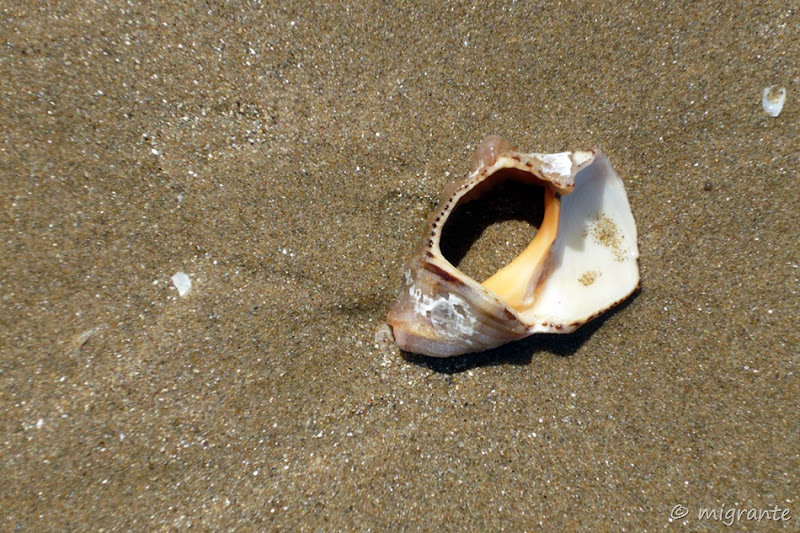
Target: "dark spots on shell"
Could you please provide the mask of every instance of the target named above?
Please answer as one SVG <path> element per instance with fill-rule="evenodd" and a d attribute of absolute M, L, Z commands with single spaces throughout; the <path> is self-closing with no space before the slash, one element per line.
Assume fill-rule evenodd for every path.
<path fill-rule="evenodd" d="M 433 247 L 433 240 L 428 240 L 428 247 Z"/>
<path fill-rule="evenodd" d="M 434 237 L 436 236 L 436 231 L 431 231 L 431 236 Z"/>
<path fill-rule="evenodd" d="M 533 167 L 533 165 L 531 161 L 527 161 L 525 164 L 526 167 L 531 168 Z"/>
<path fill-rule="evenodd" d="M 512 156 L 512 159 L 518 162 L 521 162 L 521 158 L 519 156 L 515 155 L 516 156 Z"/>
<path fill-rule="evenodd" d="M 434 256 L 434 255 L 431 251 L 427 251 L 426 254 L 427 257 L 429 258 L 433 258 Z"/>
<path fill-rule="evenodd" d="M 561 324 L 557 324 L 559 325 L 555 325 L 555 329 L 557 330 L 561 330 L 563 327 L 563 325 Z"/>
<path fill-rule="evenodd" d="M 505 315 L 508 320 L 515 320 L 516 318 L 512 312 L 508 309 L 505 309 L 504 311 Z"/>

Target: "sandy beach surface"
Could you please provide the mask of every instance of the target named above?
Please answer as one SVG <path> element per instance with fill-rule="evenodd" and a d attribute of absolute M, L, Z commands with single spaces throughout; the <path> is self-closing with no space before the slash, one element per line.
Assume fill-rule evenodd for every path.
<path fill-rule="evenodd" d="M 701 509 L 788 510 L 791 520 L 736 518 L 744 529 L 797 528 L 800 443 L 798 369 L 800 30 L 797 2 L 403 2 L 6 2 L 0 12 L 0 531 L 223 529 L 258 530 L 613 530 L 716 529 L 722 521 L 699 516 Z M 638 227 L 642 289 L 625 304 L 569 336 L 538 336 L 488 352 L 441 361 L 402 353 L 383 335 L 386 313 L 402 284 L 403 268 L 445 183 L 467 174 L 475 146 L 488 134 L 501 134 L 522 150 L 545 152 L 601 147 L 624 180 Z M 530 225 L 516 220 L 492 225 L 464 246 L 464 269 L 494 269 L 529 239 Z M 762 90 L 772 85 L 788 90 L 782 114 L 772 119 L 761 109 Z M 181 270 L 190 276 L 192 290 L 181 298 L 170 277 Z"/>

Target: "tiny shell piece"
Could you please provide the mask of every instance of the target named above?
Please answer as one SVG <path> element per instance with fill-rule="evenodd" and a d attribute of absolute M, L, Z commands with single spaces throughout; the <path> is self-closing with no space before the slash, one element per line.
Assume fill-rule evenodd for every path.
<path fill-rule="evenodd" d="M 187 295 L 191 289 L 192 284 L 190 278 L 185 272 L 179 271 L 170 278 L 177 289 L 180 297 L 183 297 Z"/>
<path fill-rule="evenodd" d="M 771 117 L 778 117 L 782 110 L 786 99 L 786 89 L 782 87 L 776 90 L 772 87 L 766 87 L 762 94 L 762 109 Z"/>
<path fill-rule="evenodd" d="M 604 155 L 598 151 L 545 154 L 517 152 L 508 142 L 496 136 L 490 136 L 477 147 L 474 169 L 466 180 L 452 183 L 445 187 L 439 206 L 429 217 L 419 248 L 406 265 L 405 286 L 386 318 L 396 342 L 405 351 L 437 357 L 446 357 L 493 348 L 538 333 L 569 333 L 627 298 L 639 286 L 637 232 L 623 184 Z M 514 179 L 543 186 L 545 211 L 543 220 L 533 240 L 521 254 L 481 284 L 454 267 L 441 253 L 440 242 L 443 227 L 456 207 L 477 197 L 492 184 L 506 179 Z"/>

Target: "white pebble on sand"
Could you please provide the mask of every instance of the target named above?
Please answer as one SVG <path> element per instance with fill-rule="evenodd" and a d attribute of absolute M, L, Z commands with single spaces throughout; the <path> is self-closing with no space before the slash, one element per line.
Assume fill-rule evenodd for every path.
<path fill-rule="evenodd" d="M 181 271 L 182 272 L 178 272 L 171 277 L 173 283 L 178 290 L 179 296 L 184 297 L 191 289 L 191 280 L 187 274 Z"/>

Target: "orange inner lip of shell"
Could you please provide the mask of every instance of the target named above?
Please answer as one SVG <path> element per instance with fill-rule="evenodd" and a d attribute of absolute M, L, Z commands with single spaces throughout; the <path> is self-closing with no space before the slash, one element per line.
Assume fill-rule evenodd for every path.
<path fill-rule="evenodd" d="M 527 247 L 521 254 L 482 283 L 482 285 L 504 299 L 509 306 L 518 312 L 524 311 L 532 305 L 535 299 L 537 286 L 545 270 L 548 253 L 557 235 L 560 211 L 560 201 L 556 194 L 549 186 L 544 186 L 545 211 L 542 223 L 535 236 Z"/>

